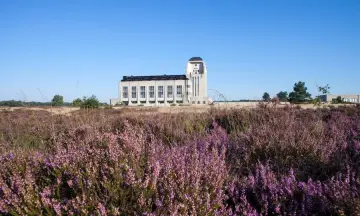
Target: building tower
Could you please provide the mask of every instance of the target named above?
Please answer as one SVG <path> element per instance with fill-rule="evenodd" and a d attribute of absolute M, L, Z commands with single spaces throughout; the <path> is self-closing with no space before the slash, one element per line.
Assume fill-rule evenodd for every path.
<path fill-rule="evenodd" d="M 193 57 L 189 59 L 189 60 L 186 67 L 186 76 L 188 79 L 187 91 L 188 93 L 188 101 L 192 104 L 207 104 L 208 100 L 207 89 L 207 70 L 206 65 L 202 58 L 198 57 Z"/>

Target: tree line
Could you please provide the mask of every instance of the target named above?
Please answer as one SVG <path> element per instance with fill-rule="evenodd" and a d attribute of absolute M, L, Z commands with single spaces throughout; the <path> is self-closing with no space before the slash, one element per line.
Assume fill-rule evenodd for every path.
<path fill-rule="evenodd" d="M 266 102 L 272 101 L 296 103 L 313 103 L 317 104 L 321 103 L 321 95 L 328 94 L 330 93 L 330 87 L 328 84 L 324 86 L 321 86 L 317 87 L 318 95 L 313 98 L 312 97 L 310 93 L 308 91 L 306 85 L 305 87 L 305 82 L 300 81 L 296 83 L 295 83 L 293 87 L 293 91 L 289 93 L 286 91 L 281 91 L 277 93 L 275 97 L 271 98 L 269 93 L 265 92 L 262 97 L 263 101 L 268 101 Z M 335 103 L 341 103 L 342 101 L 340 96 L 340 98 L 338 97 L 337 99 L 332 102 Z"/>
<path fill-rule="evenodd" d="M 84 108 L 98 108 L 101 106 L 108 106 L 108 104 L 106 103 L 100 103 L 96 96 L 94 94 L 90 97 L 86 97 L 74 99 L 71 103 L 69 102 L 64 102 L 64 100 L 63 96 L 56 94 L 58 95 L 55 95 L 51 101 L 52 102 L 28 102 L 12 100 L 4 101 L 0 101 L 0 106 L 18 107 L 33 106 L 53 106 L 57 107 L 66 106 L 70 106 Z"/>

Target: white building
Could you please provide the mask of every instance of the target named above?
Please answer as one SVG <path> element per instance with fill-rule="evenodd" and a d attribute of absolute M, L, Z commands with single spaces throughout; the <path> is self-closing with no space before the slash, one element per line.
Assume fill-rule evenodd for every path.
<path fill-rule="evenodd" d="M 349 103 L 360 103 L 360 95 L 358 94 L 341 94 L 337 95 L 331 94 L 324 94 L 326 95 L 321 95 L 320 98 L 323 102 L 330 103 L 335 100 L 339 97 L 340 100 L 341 98 L 341 101 Z"/>
<path fill-rule="evenodd" d="M 185 75 L 166 75 L 144 76 L 123 76 L 123 79 L 119 83 L 119 98 L 109 100 L 112 106 L 118 103 L 122 103 L 126 105 L 132 105 L 157 106 L 175 104 L 208 104 L 207 87 L 207 70 L 205 62 L 199 57 L 193 57 L 187 62 Z"/>

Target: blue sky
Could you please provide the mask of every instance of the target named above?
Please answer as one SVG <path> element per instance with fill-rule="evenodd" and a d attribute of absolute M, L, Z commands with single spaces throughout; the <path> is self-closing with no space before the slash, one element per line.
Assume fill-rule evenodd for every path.
<path fill-rule="evenodd" d="M 117 97 L 118 81 L 125 75 L 184 74 L 187 60 L 194 56 L 201 56 L 208 64 L 208 88 L 220 91 L 229 99 L 259 99 L 265 91 L 273 95 L 282 90 L 290 92 L 295 82 L 304 80 L 311 94 L 316 94 L 316 85 L 330 84 L 332 93 L 360 94 L 360 1 L 307 0 L 295 1 L 284 0 L 264 1 L 247 0 L 223 1 L 214 0 L 192 1 L 184 0 L 178 1 L 140 0 L 124 1 L 60 0 L 62 1 L 35 0 L 31 1 L 3 0 L 0 4 L 0 100 L 50 101 L 55 94 L 62 94 L 66 102 L 78 97 L 96 95 L 101 101 L 108 102 L 110 98 Z"/>

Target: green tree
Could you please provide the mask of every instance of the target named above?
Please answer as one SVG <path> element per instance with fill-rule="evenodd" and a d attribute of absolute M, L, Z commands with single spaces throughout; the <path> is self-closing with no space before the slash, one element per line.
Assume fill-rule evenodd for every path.
<path fill-rule="evenodd" d="M 80 98 L 78 98 L 74 100 L 73 99 L 72 106 L 77 107 L 82 107 L 80 106 L 84 103 L 83 102 Z"/>
<path fill-rule="evenodd" d="M 83 98 L 83 102 L 81 106 L 81 108 L 99 108 L 99 101 L 96 97 L 96 96 L 93 95 L 89 98 L 85 97 Z"/>
<path fill-rule="evenodd" d="M 62 106 L 64 103 L 63 96 L 59 95 L 55 95 L 52 100 L 52 105 L 55 106 Z"/>
<path fill-rule="evenodd" d="M 263 100 L 267 102 L 271 100 L 269 93 L 265 92 L 262 97 Z"/>
<path fill-rule="evenodd" d="M 293 90 L 289 95 L 289 101 L 292 103 L 300 103 L 304 102 L 312 100 L 311 99 L 311 94 L 307 92 L 307 87 L 305 87 L 305 82 L 298 81 L 300 82 L 295 83 L 293 89 Z"/>
<path fill-rule="evenodd" d="M 342 96 L 338 96 L 337 98 L 332 99 L 332 103 L 337 104 L 339 104 L 343 102 L 342 98 L 340 97 Z"/>
<path fill-rule="evenodd" d="M 277 99 L 278 97 L 279 101 L 283 102 L 287 102 L 288 100 L 288 93 L 285 91 L 281 91 L 277 94 Z"/>
<path fill-rule="evenodd" d="M 318 94 L 313 101 L 313 104 L 316 106 L 320 106 L 322 101 L 323 101 L 322 97 L 324 97 L 321 95 L 329 94 L 330 92 L 330 87 L 327 83 L 327 85 L 322 87 L 323 86 L 317 86 L 318 92 Z"/>
<path fill-rule="evenodd" d="M 330 94 L 330 87 L 327 83 L 327 85 L 323 87 L 319 86 L 318 88 L 318 92 L 322 94 Z"/>

